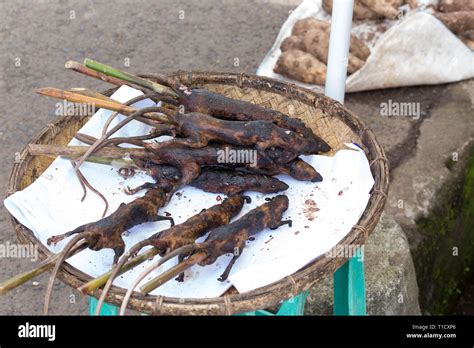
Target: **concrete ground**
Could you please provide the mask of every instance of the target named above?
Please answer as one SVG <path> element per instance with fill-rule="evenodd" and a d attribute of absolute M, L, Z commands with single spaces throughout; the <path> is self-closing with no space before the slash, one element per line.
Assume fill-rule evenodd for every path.
<path fill-rule="evenodd" d="M 165 0 L 154 2 L 141 0 L 99 1 L 59 1 L 44 0 L 32 2 L 27 0 L 11 2 L 0 0 L 0 155 L 3 161 L 0 171 L 0 193 L 5 191 L 15 152 L 20 151 L 34 134 L 54 120 L 54 101 L 34 94 L 35 89 L 46 86 L 65 88 L 82 86 L 97 90 L 106 89 L 107 85 L 63 69 L 64 62 L 70 59 L 80 61 L 88 57 L 134 72 L 165 72 L 179 69 L 190 70 L 214 70 L 253 73 L 271 46 L 288 14 L 300 1 L 246 1 L 238 0 L 216 1 L 179 1 Z M 358 93 L 347 96 L 346 105 L 360 115 L 364 122 L 374 130 L 387 152 L 393 169 L 414 156 L 421 126 L 442 99 L 449 85 L 413 87 Z M 0 314 L 41 314 L 47 275 L 43 276 L 0 298 Z M 53 297 L 52 314 L 86 314 L 86 300 L 73 289 L 58 282 Z M 422 112 L 419 120 L 408 118 L 389 118 L 380 116 L 380 103 L 390 100 L 404 102 L 414 101 L 420 103 Z M 0 261 L 0 281 L 34 266 L 29 260 L 3 257 Z M 15 242 L 15 236 L 6 211 L 2 206 L 0 210 L 0 243 Z M 234 66 L 237 57 L 240 66 Z M 129 61 L 130 67 L 123 66 Z"/>

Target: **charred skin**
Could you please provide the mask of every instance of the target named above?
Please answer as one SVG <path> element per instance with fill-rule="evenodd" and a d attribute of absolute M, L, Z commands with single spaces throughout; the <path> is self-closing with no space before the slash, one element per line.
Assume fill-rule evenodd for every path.
<path fill-rule="evenodd" d="M 117 210 L 110 215 L 97 221 L 83 225 L 65 234 L 51 237 L 47 240 L 48 245 L 55 244 L 61 240 L 72 235 L 85 232 L 92 232 L 92 234 L 86 237 L 89 248 L 96 251 L 108 248 L 114 250 L 114 264 L 124 252 L 125 245 L 122 234 L 129 229 L 135 226 L 143 223 L 164 220 L 169 220 L 174 225 L 172 218 L 162 216 L 158 215 L 158 211 L 166 202 L 167 197 L 164 191 L 160 189 L 151 189 L 142 197 L 136 199 L 128 204 L 122 203 Z"/>
<path fill-rule="evenodd" d="M 148 175 L 149 175 L 153 178 L 155 182 L 149 182 L 132 189 L 128 187 L 126 192 L 129 194 L 134 194 L 142 190 L 158 187 L 162 189 L 166 192 L 171 192 L 181 178 L 181 174 L 179 170 L 175 167 L 170 165 L 159 165 L 155 164 L 150 161 L 143 161 L 135 160 L 135 162 L 139 168 L 145 169 Z"/>
<path fill-rule="evenodd" d="M 257 159 L 255 165 L 242 164 L 222 163 L 216 160 L 219 152 L 224 152 L 228 149 L 239 151 L 248 151 L 248 148 L 240 147 L 233 147 L 224 145 L 219 147 L 211 145 L 201 149 L 196 149 L 175 145 L 176 146 L 168 146 L 176 150 L 155 149 L 155 155 L 132 156 L 139 167 L 143 169 L 150 170 L 150 168 L 156 168 L 156 172 L 151 171 L 150 175 L 156 179 L 160 179 L 158 187 L 163 189 L 167 192 L 171 191 L 181 176 L 180 170 L 172 165 L 166 165 L 168 156 L 157 160 L 156 154 L 160 155 L 174 151 L 186 161 L 193 161 L 194 153 L 202 158 L 199 162 L 209 166 L 224 167 L 231 168 L 239 171 L 272 176 L 273 175 L 286 174 L 298 180 L 305 181 L 320 182 L 324 178 L 310 165 L 299 157 L 288 163 L 275 163 L 277 159 L 283 155 L 285 151 L 277 148 L 270 148 L 266 150 L 264 154 L 257 152 Z M 155 183 L 148 183 L 130 191 L 131 194 L 147 188 L 157 187 Z M 153 163 L 158 163 L 161 165 L 154 167 Z M 148 146 L 142 143 L 139 145 Z M 176 159 L 176 163 L 181 162 Z"/>
<path fill-rule="evenodd" d="M 288 175 L 298 180 L 304 181 L 319 182 L 323 180 L 322 176 L 308 163 L 298 157 L 292 161 L 288 163 L 279 165 L 279 168 L 274 168 L 274 171 L 279 171 L 279 173 L 283 173 Z M 283 150 L 276 148 L 269 148 L 264 154 L 274 161 L 282 155 Z M 274 173 L 269 175 L 275 175 Z"/>
<path fill-rule="evenodd" d="M 233 147 L 226 145 L 210 145 L 203 148 L 191 148 L 177 144 L 157 148 L 145 142 L 144 147 L 152 152 L 145 157 L 136 158 L 132 155 L 133 159 L 161 165 L 170 165 L 178 169 L 181 175 L 180 179 L 175 184 L 175 189 L 190 184 L 200 175 L 202 166 L 221 166 L 251 173 L 267 175 L 287 174 L 299 180 L 321 181 L 322 179 L 319 173 L 311 166 L 300 159 L 296 159 L 289 163 L 285 164 L 277 164 L 268 155 L 263 155 L 257 150 L 256 164 L 242 163 L 223 163 L 219 160 L 220 154 L 230 150 L 236 151 L 243 150 L 248 151 L 248 148 Z"/>
<path fill-rule="evenodd" d="M 278 111 L 266 108 L 262 106 L 244 101 L 232 99 L 205 89 L 189 89 L 187 93 L 180 93 L 178 100 L 181 105 L 184 105 L 186 111 L 195 112 L 206 114 L 219 118 L 242 121 L 254 121 L 258 120 L 271 121 L 281 128 L 290 130 L 302 136 L 306 139 L 311 142 L 318 152 L 327 152 L 331 149 L 329 145 L 320 138 L 316 136 L 310 128 L 306 127 L 302 121 L 296 118 L 292 118 Z"/>
<path fill-rule="evenodd" d="M 320 173 L 315 170 L 310 164 L 301 159 L 298 158 L 288 163 L 273 167 L 261 169 L 256 169 L 253 171 L 259 174 L 273 176 L 271 175 L 285 174 L 290 176 L 297 180 L 303 181 L 320 182 L 324 179 L 323 178 Z M 248 170 L 244 169 L 237 169 L 244 172 Z"/>
<path fill-rule="evenodd" d="M 154 246 L 162 257 L 182 247 L 193 245 L 196 239 L 203 235 L 210 230 L 222 225 L 229 223 L 230 219 L 239 213 L 245 201 L 249 202 L 250 198 L 243 196 L 235 196 L 226 199 L 220 204 L 215 205 L 198 213 L 179 225 L 175 225 L 168 229 L 154 234 L 146 239 L 141 241 L 133 246 L 128 251 L 120 260 L 118 264 L 114 267 L 101 296 L 98 307 L 100 307 L 108 292 L 121 267 L 125 264 L 129 258 L 138 254 L 145 246 Z M 184 278 L 184 272 L 176 279 L 182 281 Z M 183 260 L 182 255 L 178 259 Z"/>
<path fill-rule="evenodd" d="M 243 163 L 235 164 L 223 163 L 219 160 L 222 154 L 226 151 L 240 149 L 225 145 L 217 146 L 208 146 L 201 148 L 192 148 L 178 144 L 173 144 L 158 148 L 152 144 L 144 143 L 144 147 L 152 153 L 145 158 L 139 158 L 139 160 L 147 160 L 159 165 L 164 164 L 176 167 L 182 175 L 176 184 L 174 189 L 184 186 L 189 184 L 197 178 L 201 172 L 201 166 L 218 166 L 223 165 L 231 167 L 242 167 L 247 168 L 250 172 L 254 168 L 262 167 L 264 168 L 275 164 L 267 157 L 257 153 L 255 164 L 249 163 Z M 245 148 L 239 148 L 243 150 L 249 150 Z"/>
<path fill-rule="evenodd" d="M 247 191 L 251 191 L 263 193 L 275 193 L 288 189 L 288 185 L 278 179 L 266 175 L 238 172 L 215 167 L 202 168 L 200 175 L 189 185 L 207 192 L 216 193 L 221 193 L 230 196 L 240 194 Z M 147 183 L 131 190 L 129 189 L 130 193 L 135 193 L 142 189 L 158 186 L 166 191 L 170 191 L 175 186 L 181 175 L 178 169 L 172 166 L 164 165 L 153 165 L 148 164 L 147 171 L 149 175 L 153 177 L 156 183 Z"/>
<path fill-rule="evenodd" d="M 217 204 L 193 216 L 184 222 L 154 235 L 145 240 L 146 245 L 151 245 L 159 249 L 162 256 L 166 253 L 175 250 L 180 247 L 185 245 L 194 243 L 196 239 L 200 237 L 210 230 L 229 223 L 230 220 L 240 212 L 247 198 L 243 196 L 234 196 L 225 199 L 221 204 Z"/>
<path fill-rule="evenodd" d="M 151 162 L 157 164 L 165 164 L 173 166 L 179 169 L 185 167 L 186 163 L 195 163 L 201 166 L 219 166 L 231 168 L 241 167 L 246 169 L 250 172 L 258 173 L 258 169 L 275 169 L 275 172 L 279 166 L 268 156 L 257 151 L 255 163 L 234 163 L 222 162 L 219 159 L 223 153 L 235 151 L 247 151 L 252 150 L 246 147 L 242 147 L 226 145 L 211 145 L 201 148 L 190 148 L 183 145 L 175 144 L 157 148 L 152 144 L 143 142 L 144 148 L 150 151 L 150 155 L 138 158 L 131 155 L 132 158 Z M 275 155 L 276 156 L 281 152 L 276 152 Z"/>
<path fill-rule="evenodd" d="M 204 253 L 208 256 L 198 264 L 202 266 L 209 265 L 215 262 L 219 256 L 232 252 L 234 256 L 224 273 L 219 279 L 222 281 L 226 279 L 235 261 L 241 254 L 245 246 L 245 242 L 249 237 L 266 228 L 276 229 L 282 225 L 287 224 L 291 226 L 291 220 L 282 221 L 282 215 L 287 210 L 289 202 L 288 197 L 284 195 L 278 195 L 270 200 L 266 203 L 252 210 L 236 221 L 228 225 L 219 227 L 211 231 L 205 242 L 198 244 L 194 253 Z"/>
<path fill-rule="evenodd" d="M 320 173 L 315 170 L 311 165 L 304 161 L 298 158 L 292 161 L 284 166 L 285 170 L 287 170 L 286 174 L 298 180 L 305 181 L 317 182 L 321 182 L 323 179 Z"/>
<path fill-rule="evenodd" d="M 285 174 L 290 176 L 297 180 L 304 181 L 321 182 L 323 179 L 320 173 L 315 170 L 312 166 L 300 158 L 297 158 L 289 163 L 272 166 L 265 168 L 253 168 L 251 172 L 263 175 L 271 176 L 281 174 Z M 242 172 L 249 172 L 248 168 L 235 168 Z"/>
<path fill-rule="evenodd" d="M 278 111 L 266 108 L 260 105 L 254 104 L 241 100 L 236 100 L 208 90 L 200 88 L 190 88 L 175 79 L 159 74 L 148 74 L 140 76 L 152 79 L 159 83 L 172 88 L 178 95 L 177 102 L 185 108 L 186 112 L 196 112 L 209 115 L 218 118 L 241 121 L 254 121 L 259 120 L 270 121 L 282 128 L 290 130 L 302 136 L 320 150 L 317 151 L 323 153 L 330 151 L 331 147 L 323 140 L 314 134 L 312 130 L 305 125 L 304 122 L 296 118 L 292 118 Z"/>
<path fill-rule="evenodd" d="M 142 292 L 146 294 L 167 282 L 177 275 L 180 275 L 177 280 L 183 280 L 184 271 L 196 264 L 203 266 L 211 264 L 215 262 L 219 256 L 230 253 L 234 255 L 223 273 L 218 280 L 223 281 L 227 278 L 234 264 L 241 254 L 246 241 L 249 237 L 266 228 L 275 229 L 285 224 L 291 225 L 291 220 L 282 221 L 283 213 L 287 210 L 289 203 L 288 197 L 284 195 L 280 195 L 267 200 L 268 202 L 252 210 L 236 221 L 224 226 L 213 229 L 203 243 L 197 243 L 183 246 L 159 260 L 157 264 L 143 272 L 134 284 L 136 285 L 148 274 L 165 262 L 175 256 L 179 254 L 179 263 L 152 280 L 141 288 Z M 127 294 L 126 300 L 128 299 L 133 289 L 134 285 Z M 126 302 L 121 306 L 125 309 Z"/>
<path fill-rule="evenodd" d="M 230 121 L 218 119 L 208 115 L 194 112 L 185 114 L 177 113 L 172 116 L 169 115 L 173 120 L 183 138 L 176 138 L 166 142 L 153 144 L 156 147 L 167 146 L 167 144 L 180 144 L 191 147 L 204 147 L 211 141 L 239 146 L 255 146 L 257 150 L 264 152 L 269 148 L 279 148 L 284 150 L 281 155 L 276 161 L 280 163 L 286 163 L 301 154 L 309 155 L 320 153 L 320 147 L 313 142 L 308 141 L 305 137 L 298 134 L 293 131 L 281 128 L 270 121 L 261 120 L 255 121 Z"/>
<path fill-rule="evenodd" d="M 242 193 L 247 191 L 251 191 L 263 193 L 275 193 L 288 189 L 288 185 L 276 178 L 270 176 L 257 174 L 243 173 L 233 171 L 214 169 L 203 169 L 200 175 L 190 185 L 206 192 L 221 193 L 230 196 Z"/>

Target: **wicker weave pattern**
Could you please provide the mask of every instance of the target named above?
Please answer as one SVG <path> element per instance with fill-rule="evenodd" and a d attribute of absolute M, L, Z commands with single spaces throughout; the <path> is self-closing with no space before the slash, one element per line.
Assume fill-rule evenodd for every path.
<path fill-rule="evenodd" d="M 369 159 L 375 183 L 368 205 L 361 219 L 339 244 L 343 245 L 356 244 L 363 244 L 378 222 L 386 200 L 389 182 L 388 165 L 384 152 L 372 132 L 353 114 L 335 101 L 302 88 L 271 79 L 248 75 L 212 72 L 176 72 L 173 76 L 194 87 L 204 87 L 232 98 L 244 100 L 275 109 L 302 120 L 318 135 L 330 144 L 334 152 L 344 147 L 343 142 L 355 142 L 363 147 Z M 182 299 L 157 296 L 147 296 L 133 295 L 129 307 L 145 313 L 193 315 L 214 315 L 238 313 L 271 307 L 309 288 L 325 274 L 334 271 L 346 261 L 341 258 L 321 257 L 294 274 L 270 285 L 241 294 L 236 293 L 235 289 L 231 289 L 223 297 L 202 299 Z M 18 161 L 14 164 L 10 178 L 7 194 L 23 189 L 35 180 L 50 164 L 52 160 L 48 158 L 30 156 L 25 147 Z M 80 127 L 87 121 L 87 117 L 63 117 L 46 128 L 30 143 L 57 144 L 67 144 Z M 51 252 L 36 239 L 31 231 L 27 229 L 12 217 L 12 222 L 20 242 L 37 244 L 39 250 L 43 257 L 51 256 Z M 92 278 L 66 264 L 61 269 L 59 277 L 72 287 L 78 287 Z M 113 287 L 106 301 L 113 303 L 120 304 L 125 293 L 124 289 Z M 109 96 L 115 89 L 103 92 Z M 96 297 L 100 296 L 100 291 L 91 294 Z"/>

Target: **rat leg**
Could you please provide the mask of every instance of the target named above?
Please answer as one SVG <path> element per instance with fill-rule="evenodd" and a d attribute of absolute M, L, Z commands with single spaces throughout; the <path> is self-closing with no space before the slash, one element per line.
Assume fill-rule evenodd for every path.
<path fill-rule="evenodd" d="M 178 277 L 175 278 L 175 280 L 179 282 L 183 282 L 184 280 L 185 273 L 183 272 L 179 274 Z M 178 263 L 182 263 L 180 262 L 184 261 L 185 256 L 182 254 L 181 253 L 178 257 Z"/>
<path fill-rule="evenodd" d="M 233 257 L 222 274 L 218 279 L 218 281 L 222 282 L 226 280 L 227 280 L 228 277 L 233 266 L 236 261 L 240 256 L 240 252 L 238 255 L 234 255 Z"/>
<path fill-rule="evenodd" d="M 276 225 L 270 226 L 268 227 L 272 230 L 274 230 L 286 224 L 290 227 L 292 227 L 292 220 L 288 219 L 290 220 L 285 220 L 279 221 Z"/>
<path fill-rule="evenodd" d="M 174 226 L 174 219 L 172 217 L 168 217 L 159 215 L 153 216 L 155 217 L 150 218 L 149 222 L 153 222 L 162 221 L 166 220 L 169 221 L 171 226 Z"/>

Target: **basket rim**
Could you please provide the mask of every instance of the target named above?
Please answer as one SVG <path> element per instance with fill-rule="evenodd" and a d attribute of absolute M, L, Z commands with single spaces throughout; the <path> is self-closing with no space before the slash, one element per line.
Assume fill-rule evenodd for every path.
<path fill-rule="evenodd" d="M 370 164 L 370 168 L 375 181 L 367 206 L 358 222 L 335 247 L 357 244 L 362 246 L 375 227 L 382 213 L 387 198 L 389 183 L 389 166 L 383 149 L 372 130 L 363 123 L 358 117 L 339 102 L 300 86 L 271 78 L 241 73 L 236 73 L 209 71 L 178 71 L 167 75 L 177 78 L 183 83 L 190 86 L 213 84 L 222 84 L 262 90 L 282 95 L 309 105 L 328 111 L 329 117 L 337 117 L 361 138 L 362 145 Z M 209 298 L 188 298 L 184 299 L 152 295 L 144 296 L 134 292 L 128 307 L 142 312 L 152 314 L 184 315 L 191 314 L 204 315 L 215 315 L 240 313 L 273 306 L 308 289 L 326 273 L 333 272 L 348 259 L 333 257 L 323 254 L 301 269 L 289 276 L 267 285 L 250 291 Z M 44 258 L 54 255 L 29 230 L 8 213 L 20 242 L 38 245 L 39 254 Z M 66 263 L 60 268 L 59 279 L 76 288 L 93 278 Z M 22 177 L 22 169 L 25 165 L 25 161 L 29 156 L 28 145 L 21 151 L 19 160 L 15 161 L 9 178 L 7 196 L 17 191 Z M 69 119 L 76 116 L 65 116 L 41 130 L 29 143 L 37 143 L 54 128 L 59 127 Z M 125 294 L 125 289 L 113 286 L 106 300 L 111 303 L 120 304 Z M 88 295 L 99 297 L 101 293 L 100 289 Z M 118 87 L 107 90 L 104 94 L 111 95 Z"/>

